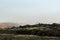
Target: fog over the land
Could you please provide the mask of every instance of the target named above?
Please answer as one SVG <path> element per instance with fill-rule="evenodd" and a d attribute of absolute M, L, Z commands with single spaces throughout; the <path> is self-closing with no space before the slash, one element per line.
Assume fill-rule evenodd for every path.
<path fill-rule="evenodd" d="M 0 0 L 0 23 L 5 22 L 19 23 L 24 24 L 28 24 L 41 23 L 60 23 L 60 0 Z"/>

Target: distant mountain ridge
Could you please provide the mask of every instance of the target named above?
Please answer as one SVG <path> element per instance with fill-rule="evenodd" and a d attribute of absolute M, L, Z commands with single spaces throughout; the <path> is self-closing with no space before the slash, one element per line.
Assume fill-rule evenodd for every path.
<path fill-rule="evenodd" d="M 15 26 L 19 26 L 19 24 L 17 23 L 0 23 L 0 28 L 9 28 Z"/>

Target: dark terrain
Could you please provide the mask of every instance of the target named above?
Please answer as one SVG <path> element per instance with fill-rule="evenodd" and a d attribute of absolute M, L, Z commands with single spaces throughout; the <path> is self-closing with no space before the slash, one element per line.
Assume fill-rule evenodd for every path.
<path fill-rule="evenodd" d="M 10 28 L 0 29 L 0 40 L 60 40 L 60 24 L 55 23 L 51 24 L 46 24 L 38 23 L 40 24 L 28 25 L 29 24 L 25 25 L 21 26 L 21 25 L 17 27 L 14 26 Z"/>

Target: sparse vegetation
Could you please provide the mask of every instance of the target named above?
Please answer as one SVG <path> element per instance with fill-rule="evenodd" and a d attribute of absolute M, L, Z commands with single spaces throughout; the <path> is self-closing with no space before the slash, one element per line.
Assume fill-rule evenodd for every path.
<path fill-rule="evenodd" d="M 27 40 L 40 40 L 40 39 L 43 40 L 41 39 L 43 35 L 44 38 L 45 36 L 51 37 L 52 36 L 52 37 L 58 37 L 59 38 L 60 37 L 60 24 L 54 23 L 53 24 L 41 24 L 40 22 L 39 24 L 35 24 L 35 25 L 24 25 L 24 26 L 21 26 L 21 25 L 19 27 L 15 27 L 14 26 L 10 28 L 0 29 L 0 33 L 1 35 L 0 35 L 0 39 L 2 37 L 2 40 L 5 39 L 5 40 L 21 40 L 22 39 L 22 40 L 26 40 L 27 39 Z M 37 39 L 34 39 L 35 36 L 32 37 L 32 38 L 28 36 L 27 38 L 25 36 L 24 37 L 19 36 L 19 35 L 36 35 L 36 37 Z M 17 38 L 15 38 L 17 34 L 18 36 Z M 3 35 L 3 34 L 6 34 L 6 35 Z M 7 34 L 9 34 L 8 36 Z M 13 36 L 11 34 L 13 34 Z M 39 36 L 37 37 L 37 36 Z M 5 37 L 7 37 L 5 38 Z M 38 38 L 40 38 L 38 39 Z M 48 40 L 46 39 L 46 40 Z M 11 35 L 11 36 L 10 36 Z M 53 40 L 54 40 L 54 39 Z"/>

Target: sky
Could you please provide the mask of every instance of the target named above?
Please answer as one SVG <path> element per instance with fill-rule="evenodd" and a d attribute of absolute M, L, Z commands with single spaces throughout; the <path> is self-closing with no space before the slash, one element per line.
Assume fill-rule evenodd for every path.
<path fill-rule="evenodd" d="M 0 22 L 11 22 L 16 23 L 29 24 L 42 23 L 60 23 L 60 0 L 0 0 Z"/>

